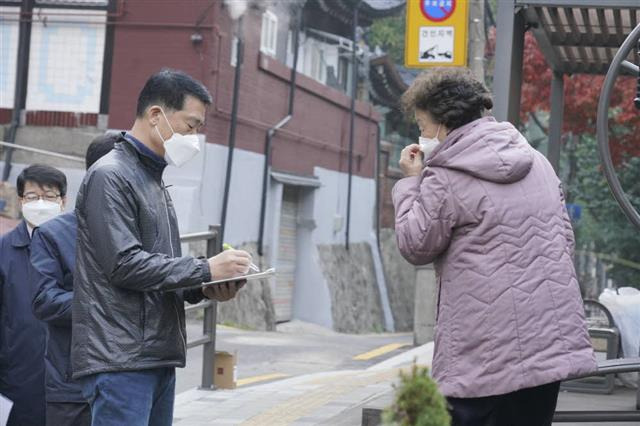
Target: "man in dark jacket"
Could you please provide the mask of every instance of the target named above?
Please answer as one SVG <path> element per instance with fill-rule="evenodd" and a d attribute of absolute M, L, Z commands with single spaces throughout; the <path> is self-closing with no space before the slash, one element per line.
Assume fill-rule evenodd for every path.
<path fill-rule="evenodd" d="M 48 334 L 45 357 L 45 380 L 46 426 L 79 426 L 91 424 L 91 412 L 88 403 L 82 396 L 80 383 L 72 380 L 70 360 L 71 334 L 71 307 L 73 295 L 73 275 L 75 267 L 77 224 L 75 212 L 69 212 L 56 217 L 44 223 L 34 231 L 31 246 L 32 281 L 35 285 L 35 294 L 32 305 L 34 316 L 47 324 Z M 100 158 L 111 150 L 119 137 L 119 133 L 107 133 L 94 139 L 87 149 L 86 156 L 86 164 L 87 170 Z"/>
<path fill-rule="evenodd" d="M 185 366 L 186 340 L 184 300 L 197 304 L 204 296 L 201 290 L 181 290 L 211 280 L 237 277 L 247 273 L 252 257 L 244 251 L 228 250 L 207 260 L 181 255 L 178 225 L 171 199 L 161 177 L 168 161 L 177 166 L 183 165 L 199 151 L 197 133 L 204 123 L 211 96 L 203 85 L 181 71 L 163 70 L 148 79 L 138 98 L 137 115 L 132 130 L 124 133 L 113 150 L 98 161 L 86 175 L 80 189 L 76 206 L 78 233 L 72 321 L 72 363 L 74 379 L 82 378 L 84 395 L 91 404 L 93 425 L 171 425 L 172 419 L 176 367 Z M 205 296 L 220 301 L 234 297 L 243 282 L 235 282 L 206 291 Z"/>
<path fill-rule="evenodd" d="M 29 256 L 32 232 L 34 228 L 59 214 L 64 207 L 67 183 L 65 175 L 55 168 L 40 164 L 35 164 L 24 169 L 17 179 L 17 191 L 21 204 L 24 218 L 14 230 L 0 237 L 0 393 L 12 401 L 13 405 L 8 422 L 8 426 L 45 426 L 45 404 L 44 353 L 46 331 L 41 322 L 34 317 L 31 309 L 34 287 L 30 274 L 30 263 Z"/>

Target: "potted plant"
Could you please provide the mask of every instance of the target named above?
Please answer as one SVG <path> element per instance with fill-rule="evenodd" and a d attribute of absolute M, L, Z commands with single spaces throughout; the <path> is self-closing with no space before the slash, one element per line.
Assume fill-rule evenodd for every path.
<path fill-rule="evenodd" d="M 383 424 L 401 426 L 450 426 L 451 418 L 447 409 L 446 399 L 440 393 L 435 382 L 431 379 L 427 368 L 418 366 L 414 363 L 410 373 L 400 372 L 400 383 L 394 386 L 396 392 L 393 404 L 383 412 Z"/>

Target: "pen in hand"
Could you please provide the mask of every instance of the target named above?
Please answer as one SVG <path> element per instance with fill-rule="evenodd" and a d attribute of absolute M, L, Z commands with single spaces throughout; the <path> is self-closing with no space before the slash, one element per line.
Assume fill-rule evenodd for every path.
<path fill-rule="evenodd" d="M 223 250 L 235 250 L 231 245 L 227 243 L 223 243 Z M 260 269 L 253 263 L 251 263 L 249 267 L 252 270 L 256 272 L 260 272 Z"/>

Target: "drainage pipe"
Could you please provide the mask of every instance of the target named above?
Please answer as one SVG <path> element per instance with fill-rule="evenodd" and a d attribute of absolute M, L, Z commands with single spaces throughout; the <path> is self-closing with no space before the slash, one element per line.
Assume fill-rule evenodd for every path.
<path fill-rule="evenodd" d="M 288 109 L 287 115 L 274 126 L 268 129 L 265 137 L 264 164 L 262 178 L 262 187 L 259 232 L 257 248 L 259 257 L 264 255 L 264 239 L 266 215 L 267 198 L 269 178 L 269 174 L 271 166 L 272 144 L 273 138 L 276 132 L 290 121 L 293 115 L 297 68 L 299 44 L 299 34 L 301 14 L 301 7 L 298 7 L 294 15 L 294 24 L 292 29 L 293 39 L 293 61 L 290 78 Z"/>

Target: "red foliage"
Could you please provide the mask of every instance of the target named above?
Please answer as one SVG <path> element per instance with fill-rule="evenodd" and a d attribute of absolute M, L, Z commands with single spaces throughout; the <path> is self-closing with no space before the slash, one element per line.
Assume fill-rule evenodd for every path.
<path fill-rule="evenodd" d="M 636 88 L 636 78 L 621 75 L 617 80 L 610 101 L 615 113 L 610 121 L 610 128 L 616 128 L 616 133 L 610 131 L 610 143 L 613 157 L 616 162 L 620 161 L 625 154 L 635 156 L 640 155 L 640 111 L 633 106 Z M 604 75 L 594 75 L 579 74 L 564 77 L 564 95 L 565 99 L 563 131 L 578 134 L 595 134 L 597 106 L 604 79 Z M 550 90 L 552 73 L 532 33 L 527 31 L 525 38 L 525 48 L 523 58 L 523 77 L 521 107 L 521 120 L 526 123 L 530 118 L 529 113 L 539 111 L 550 111 Z M 491 31 L 487 45 L 489 54 L 495 50 L 495 31 Z"/>

